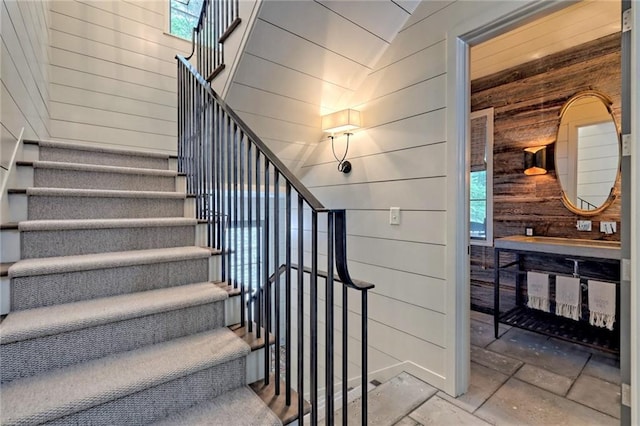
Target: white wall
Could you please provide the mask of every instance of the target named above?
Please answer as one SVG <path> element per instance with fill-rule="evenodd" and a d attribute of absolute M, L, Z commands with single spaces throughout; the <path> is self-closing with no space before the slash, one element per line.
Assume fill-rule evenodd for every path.
<path fill-rule="evenodd" d="M 74 1 L 49 1 L 51 20 L 50 34 L 51 50 L 50 91 L 51 138 L 72 141 L 85 141 L 90 144 L 107 145 L 171 153 L 176 152 L 176 54 L 189 54 L 191 47 L 190 42 L 165 34 L 167 1 L 162 0 L 132 1 Z"/>
<path fill-rule="evenodd" d="M 30 1 L 4 0 L 0 3 L 1 26 L 1 91 L 0 164 L 7 169 L 14 146 L 24 126 L 24 138 L 46 138 L 50 135 L 49 114 L 49 90 L 48 83 L 49 43 L 48 24 L 50 17 L 46 5 L 40 2 Z"/>
<path fill-rule="evenodd" d="M 456 263 L 455 257 L 460 250 L 466 250 L 466 240 L 459 239 L 464 233 L 465 204 L 459 202 L 458 178 L 464 171 L 459 162 L 458 131 L 455 123 L 456 95 L 469 89 L 456 82 L 456 63 L 451 57 L 455 43 L 454 31 L 468 31 L 482 26 L 522 6 L 522 2 L 441 2 L 423 1 L 413 14 L 351 100 L 350 106 L 362 112 L 365 127 L 352 137 L 349 157 L 354 169 L 349 176 L 337 172 L 329 143 L 320 143 L 302 169 L 302 179 L 328 208 L 348 208 L 348 242 L 349 264 L 353 277 L 376 284 L 370 299 L 370 371 L 382 370 L 395 371 L 399 365 L 451 394 L 465 391 L 468 371 L 468 314 L 469 298 L 465 280 L 468 276 Z M 401 208 L 401 225 L 389 225 L 389 210 L 392 206 Z"/>

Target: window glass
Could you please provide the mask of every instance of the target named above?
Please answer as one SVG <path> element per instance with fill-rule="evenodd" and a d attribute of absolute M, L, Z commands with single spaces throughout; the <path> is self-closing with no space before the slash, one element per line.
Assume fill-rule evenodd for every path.
<path fill-rule="evenodd" d="M 170 0 L 170 33 L 179 37 L 191 40 L 193 28 L 197 25 L 202 6 L 203 0 Z"/>
<path fill-rule="evenodd" d="M 470 209 L 469 226 L 469 235 L 472 244 L 492 246 L 493 242 L 493 193 L 492 189 L 493 165 L 493 108 L 472 112 L 470 116 L 470 182 L 469 205 Z"/>
<path fill-rule="evenodd" d="M 470 187 L 470 237 L 484 239 L 486 238 L 487 224 L 487 201 L 486 197 L 487 193 L 486 188 L 486 170 L 484 171 L 471 172 Z"/>

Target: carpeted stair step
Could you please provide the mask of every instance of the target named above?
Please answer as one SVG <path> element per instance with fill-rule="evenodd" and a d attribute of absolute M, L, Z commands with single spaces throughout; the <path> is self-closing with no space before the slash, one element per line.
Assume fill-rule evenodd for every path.
<path fill-rule="evenodd" d="M 25 221 L 19 223 L 21 255 L 22 259 L 59 256 L 64 256 L 132 250 L 189 246 L 195 243 L 195 227 L 197 223 L 196 219 L 182 218 L 152 218 L 148 219 L 113 219 L 51 220 Z"/>
<path fill-rule="evenodd" d="M 144 424 L 156 421 L 245 385 L 245 358 L 250 348 L 225 327 L 214 330 L 188 336 L 60 369 L 52 370 L 44 374 L 14 381 L 3 386 L 0 404 L 0 424 L 37 424 L 47 422 L 54 424 Z"/>
<path fill-rule="evenodd" d="M 11 280 L 11 311 L 73 302 L 95 298 L 208 281 L 209 277 L 209 260 L 212 254 L 210 249 L 191 246 L 187 247 L 142 250 L 72 256 L 56 257 L 20 260 L 10 267 L 8 273 Z"/>
<path fill-rule="evenodd" d="M 167 170 L 169 163 L 169 156 L 164 154 L 148 153 L 144 153 L 124 149 L 102 148 L 63 142 L 45 141 L 38 142 L 39 148 L 39 160 L 46 161 L 106 165 Z"/>
<path fill-rule="evenodd" d="M 175 179 L 177 175 L 176 171 L 142 168 L 96 165 L 89 164 L 43 161 L 38 161 L 31 163 L 34 170 L 34 186 L 39 187 L 64 188 L 124 190 L 145 191 L 176 191 Z"/>
<path fill-rule="evenodd" d="M 185 193 L 154 191 L 135 191 L 101 190 L 54 188 L 28 188 L 26 192 L 28 197 L 28 220 L 57 219 L 95 219 L 128 218 L 172 217 L 184 217 L 184 201 L 186 197 Z"/>
<path fill-rule="evenodd" d="M 148 291 L 40 308 L 11 312 L 0 325 L 0 356 L 2 360 L 1 383 L 41 373 L 54 368 L 60 368 L 117 353 L 224 326 L 224 302 L 228 297 L 226 292 L 210 282 L 182 286 Z"/>
<path fill-rule="evenodd" d="M 226 393 L 212 400 L 196 405 L 153 424 L 153 426 L 198 425 L 226 426 L 231 425 L 237 426 L 272 425 L 283 425 L 279 419 L 252 390 L 244 386 Z"/>

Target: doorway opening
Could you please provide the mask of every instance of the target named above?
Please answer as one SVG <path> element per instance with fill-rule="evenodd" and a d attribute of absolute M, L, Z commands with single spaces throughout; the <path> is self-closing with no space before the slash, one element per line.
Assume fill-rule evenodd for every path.
<path fill-rule="evenodd" d="M 620 235 L 601 227 L 601 223 L 615 223 L 619 230 L 621 219 L 620 178 L 614 179 L 609 187 L 617 199 L 598 215 L 577 215 L 563 204 L 562 197 L 566 191 L 558 179 L 556 159 L 564 154 L 557 151 L 562 107 L 575 94 L 589 90 L 600 90 L 612 98 L 611 113 L 613 123 L 620 123 L 621 104 L 620 25 L 620 4 L 596 2 L 581 2 L 551 13 L 494 37 L 475 35 L 467 40 L 469 44 L 470 123 L 469 130 L 471 143 L 467 143 L 469 195 L 469 277 L 471 336 L 471 380 L 474 380 L 474 366 L 480 363 L 473 354 L 490 352 L 523 363 L 503 374 L 555 395 L 589 407 L 595 403 L 576 396 L 588 384 L 596 389 L 607 389 L 614 393 L 596 409 L 620 420 L 619 326 L 613 333 L 619 341 L 609 342 L 594 341 L 577 347 L 567 342 L 572 336 L 553 334 L 539 323 L 555 321 L 556 294 L 562 290 L 557 277 L 578 278 L 571 285 L 579 290 L 580 305 L 587 315 L 573 321 L 587 323 L 585 328 L 596 327 L 589 324 L 589 281 L 621 282 L 619 262 L 579 262 L 577 272 L 575 262 L 565 260 L 571 255 L 552 257 L 520 256 L 516 250 L 502 252 L 499 265 L 514 264 L 515 268 L 496 271 L 495 241 L 508 237 L 548 237 L 569 240 L 581 239 L 620 242 Z M 541 273 L 546 283 L 541 292 L 548 293 L 549 305 L 542 304 L 545 315 L 528 315 L 509 322 L 495 321 L 494 313 L 504 314 L 521 306 L 521 311 L 533 311 L 526 303 L 535 292 L 527 293 L 527 272 Z M 547 173 L 536 176 L 524 176 L 524 148 L 547 146 Z M 489 148 L 489 138 L 484 138 L 485 144 L 474 144 L 474 119 L 478 113 L 493 108 L 493 149 Z M 482 198 L 474 188 L 480 175 L 488 183 L 486 161 L 492 161 L 492 200 L 483 200 L 488 212 L 481 214 L 474 207 Z M 546 389 L 544 383 L 534 383 L 529 374 L 533 372 L 570 383 L 566 389 Z M 564 357 L 578 348 L 585 351 L 574 360 L 581 373 L 567 365 L 550 369 L 553 357 Z M 488 219 L 492 214 L 493 239 L 486 238 L 487 223 L 478 223 L 481 217 Z M 590 221 L 592 226 L 588 231 L 577 229 L 578 220 Z M 610 302 L 619 305 L 619 290 Z M 527 358 L 527 350 L 537 352 L 535 357 Z M 495 292 L 496 275 L 501 285 Z M 594 370 L 607 371 L 608 375 L 600 375 Z"/>

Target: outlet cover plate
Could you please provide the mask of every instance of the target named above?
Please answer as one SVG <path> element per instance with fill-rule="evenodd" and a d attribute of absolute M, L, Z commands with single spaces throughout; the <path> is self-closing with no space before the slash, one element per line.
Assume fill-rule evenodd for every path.
<path fill-rule="evenodd" d="M 578 220 L 577 223 L 576 227 L 578 231 L 591 231 L 592 229 L 592 222 L 589 220 Z"/>

